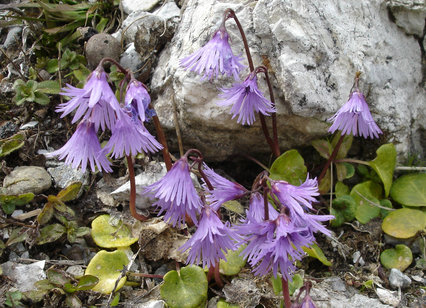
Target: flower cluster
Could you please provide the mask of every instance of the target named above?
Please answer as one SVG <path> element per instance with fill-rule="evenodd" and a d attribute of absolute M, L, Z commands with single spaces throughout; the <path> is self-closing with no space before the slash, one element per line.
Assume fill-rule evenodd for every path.
<path fill-rule="evenodd" d="M 74 134 L 63 147 L 51 153 L 50 156 L 57 156 L 75 168 L 81 167 L 84 173 L 88 164 L 93 172 L 97 169 L 107 172 L 112 172 L 111 164 L 106 155 L 111 151 L 114 158 L 135 155 L 142 152 L 156 152 L 163 147 L 148 131 L 143 124 L 145 120 L 145 113 L 150 102 L 150 97 L 143 84 L 132 78 L 127 87 L 123 108 L 119 103 L 107 80 L 107 74 L 100 65 L 89 76 L 85 86 L 81 89 L 68 85 L 61 94 L 70 97 L 69 101 L 58 105 L 56 112 L 62 112 L 61 118 L 75 111 L 72 122 L 80 121 Z M 105 147 L 101 148 L 97 135 L 99 129 L 104 131 L 108 128 L 111 132 L 111 137 Z"/>

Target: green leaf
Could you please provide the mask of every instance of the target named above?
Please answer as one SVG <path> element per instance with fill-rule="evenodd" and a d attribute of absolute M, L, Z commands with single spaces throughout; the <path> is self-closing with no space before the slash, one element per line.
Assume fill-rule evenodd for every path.
<path fill-rule="evenodd" d="M 84 275 L 79 279 L 76 287 L 79 291 L 92 289 L 99 281 L 99 280 L 96 276 L 90 275 Z"/>
<path fill-rule="evenodd" d="M 356 185 L 352 189 L 350 195 L 354 200 L 356 204 L 356 210 L 355 217 L 360 223 L 365 224 L 380 214 L 380 208 L 372 204 L 379 204 L 379 199 L 382 192 L 382 189 L 380 185 L 376 183 L 371 181 L 367 181 Z"/>
<path fill-rule="evenodd" d="M 48 96 L 45 94 L 41 92 L 35 91 L 37 92 L 34 92 L 35 97 L 33 101 L 39 104 L 44 106 L 49 104 L 50 100 Z"/>
<path fill-rule="evenodd" d="M 73 308 L 78 308 L 83 307 L 82 303 L 78 296 L 74 294 L 69 294 L 71 295 L 67 295 L 65 299 L 65 303 L 68 307 Z"/>
<path fill-rule="evenodd" d="M 383 266 L 389 269 L 395 268 L 400 270 L 402 272 L 412 263 L 413 259 L 412 253 L 409 247 L 402 244 L 398 244 L 392 249 L 388 249 L 382 252 L 380 256 L 380 260 Z"/>
<path fill-rule="evenodd" d="M 331 266 L 332 264 L 325 256 L 323 252 L 319 246 L 315 243 L 310 247 L 302 247 L 303 249 L 308 255 L 317 259 L 322 263 L 327 266 Z"/>
<path fill-rule="evenodd" d="M 345 195 L 349 195 L 350 191 L 349 192 L 349 187 L 342 182 L 337 182 L 335 186 L 335 194 L 337 198 Z"/>
<path fill-rule="evenodd" d="M 410 238 L 416 235 L 420 231 L 424 230 L 426 227 L 426 216 L 425 212 L 419 210 L 406 208 L 402 208 L 391 212 L 385 217 L 382 223 L 382 230 L 387 234 L 394 237 L 403 239 Z"/>
<path fill-rule="evenodd" d="M 18 133 L 6 139 L 4 139 L 0 140 L 0 157 L 6 156 L 7 155 L 19 149 L 24 145 L 25 141 L 25 134 L 23 133 Z"/>
<path fill-rule="evenodd" d="M 131 237 L 131 233 L 128 227 L 120 221 L 117 226 L 113 226 L 110 222 L 110 215 L 101 215 L 92 221 L 92 229 L 91 233 L 93 239 L 97 245 L 104 248 L 127 247 L 134 243 L 139 239 L 136 237 Z"/>
<path fill-rule="evenodd" d="M 56 286 L 51 283 L 48 279 L 43 279 L 45 280 L 40 280 L 34 283 L 34 286 L 40 291 L 49 291 L 55 288 Z"/>
<path fill-rule="evenodd" d="M 332 152 L 332 150 L 330 142 L 326 140 L 322 139 L 320 140 L 314 140 L 312 143 L 312 145 L 323 158 L 328 159 L 330 156 Z"/>
<path fill-rule="evenodd" d="M 22 305 L 20 301 L 22 298 L 22 293 L 19 291 L 8 291 L 5 296 L 6 300 L 4 303 L 6 306 L 11 307 L 22 307 Z"/>
<path fill-rule="evenodd" d="M 236 275 L 240 272 L 243 267 L 245 266 L 246 262 L 245 258 L 240 255 L 243 250 L 247 246 L 243 245 L 239 247 L 239 249 L 234 251 L 228 250 L 225 255 L 226 257 L 226 261 L 221 259 L 219 269 L 220 267 L 220 272 L 225 275 L 231 276 Z"/>
<path fill-rule="evenodd" d="M 299 186 L 302 182 L 306 180 L 307 174 L 307 169 L 304 163 L 303 157 L 298 153 L 298 151 L 293 149 L 285 152 L 274 161 L 270 169 L 270 178 L 274 180 L 284 180 L 288 182 L 293 185 Z"/>
<path fill-rule="evenodd" d="M 321 194 L 325 194 L 329 192 L 331 188 L 331 179 L 330 172 L 331 168 L 327 169 L 326 173 L 322 180 L 319 182 L 318 189 L 320 193 Z"/>
<path fill-rule="evenodd" d="M 244 208 L 241 204 L 241 203 L 235 200 L 230 200 L 232 201 L 228 201 L 222 204 L 223 207 L 232 212 L 239 214 L 244 214 Z"/>
<path fill-rule="evenodd" d="M 40 235 L 37 239 L 36 244 L 40 245 L 56 241 L 60 238 L 66 233 L 66 229 L 63 225 L 59 224 L 53 224 L 42 228 L 40 231 Z"/>
<path fill-rule="evenodd" d="M 336 159 L 341 159 L 345 158 L 352 144 L 353 138 L 353 136 L 351 135 L 345 135 L 345 136 L 342 143 L 336 156 Z M 334 149 L 337 144 L 338 140 L 339 140 L 341 135 L 340 130 L 334 137 L 331 143 L 332 150 L 333 149 Z"/>
<path fill-rule="evenodd" d="M 368 163 L 375 171 L 380 178 L 383 183 L 385 190 L 385 197 L 388 197 L 392 183 L 393 174 L 396 164 L 396 153 L 395 146 L 391 143 L 387 144 L 381 146 L 376 152 L 378 156 L 373 160 Z"/>
<path fill-rule="evenodd" d="M 289 292 L 291 296 L 299 289 L 303 286 L 303 279 L 299 274 L 295 274 L 292 278 L 292 281 L 288 281 L 289 291 Z M 282 280 L 280 275 L 276 275 L 278 276 L 276 278 L 272 276 L 271 279 L 272 284 L 275 295 L 282 295 Z"/>
<path fill-rule="evenodd" d="M 80 227 L 78 228 L 77 228 L 75 232 L 76 232 L 76 236 L 78 237 L 82 237 L 86 235 L 90 234 L 91 230 L 89 227 Z"/>
<path fill-rule="evenodd" d="M 391 190 L 391 195 L 392 199 L 401 204 L 405 206 L 422 207 L 426 206 L 426 173 L 418 173 L 416 174 L 410 174 L 404 175 L 398 178 L 393 184 Z"/>
<path fill-rule="evenodd" d="M 22 242 L 26 240 L 28 238 L 28 234 L 26 228 L 22 227 L 20 228 L 16 228 L 12 230 L 12 232 L 9 237 L 8 241 L 6 242 L 6 246 L 10 246 L 16 243 Z"/>
<path fill-rule="evenodd" d="M 343 180 L 351 178 L 354 174 L 355 173 L 355 169 L 353 165 L 345 162 L 343 163 L 336 163 L 336 169 L 337 177 L 338 181 L 343 181 Z"/>
<path fill-rule="evenodd" d="M 50 74 L 54 73 L 59 70 L 58 60 L 56 59 L 50 59 L 47 63 L 46 69 Z"/>
<path fill-rule="evenodd" d="M 45 80 L 47 81 L 43 81 L 38 84 L 37 90 L 46 94 L 60 94 L 58 93 L 62 90 L 61 89 L 59 82 L 55 80 Z"/>
<path fill-rule="evenodd" d="M 0 195 L 0 203 L 5 214 L 12 214 L 16 206 L 20 206 L 25 205 L 32 201 L 34 197 L 34 193 L 24 193 L 26 194 L 14 195 Z"/>
<path fill-rule="evenodd" d="M 46 275 L 47 273 L 47 278 L 49 281 L 51 283 L 57 286 L 59 286 L 61 287 L 70 282 L 70 279 L 66 277 L 64 272 L 56 269 L 51 268 L 47 270 Z"/>
<path fill-rule="evenodd" d="M 76 199 L 81 188 L 82 184 L 81 182 L 73 182 L 64 189 L 60 191 L 57 195 L 57 199 L 58 198 L 63 202 L 71 201 Z"/>
<path fill-rule="evenodd" d="M 116 250 L 112 252 L 108 252 L 103 250 L 97 253 L 92 259 L 87 267 L 84 275 L 90 275 L 95 276 L 100 280 L 96 285 L 92 287 L 92 290 L 106 294 L 110 294 L 113 290 L 117 280 L 120 276 L 122 270 L 129 262 L 128 258 L 125 251 L 121 250 Z M 123 286 L 126 281 L 126 276 L 122 277 L 118 282 L 116 290 L 118 290 Z"/>
<path fill-rule="evenodd" d="M 111 307 L 115 307 L 118 306 L 120 298 L 120 293 L 116 293 L 112 300 L 110 304 Z"/>
<path fill-rule="evenodd" d="M 340 226 L 346 221 L 352 221 L 355 217 L 356 208 L 357 208 L 355 201 L 350 195 L 344 195 L 333 200 L 331 214 L 336 217 L 331 222 L 331 226 L 336 227 Z"/>
<path fill-rule="evenodd" d="M 386 199 L 382 199 L 381 201 L 380 199 L 380 205 L 383 207 L 391 209 L 393 208 L 392 203 L 390 200 Z M 387 216 L 391 211 L 392 210 L 389 210 L 381 209 L 380 214 L 381 217 L 383 218 Z"/>
<path fill-rule="evenodd" d="M 232 304 L 226 302 L 224 299 L 220 299 L 217 303 L 217 304 L 216 308 L 238 308 L 241 306 Z"/>
<path fill-rule="evenodd" d="M 49 202 L 47 203 L 46 203 L 42 210 L 37 217 L 37 220 L 40 225 L 44 225 L 44 224 L 48 223 L 53 216 L 54 212 L 54 204 L 50 202 Z"/>
<path fill-rule="evenodd" d="M 173 270 L 167 273 L 164 277 L 164 283 L 160 287 L 161 296 L 170 308 L 193 308 L 204 307 L 207 299 L 208 282 L 203 269 L 196 266 L 188 266 L 183 268 L 178 272 Z"/>

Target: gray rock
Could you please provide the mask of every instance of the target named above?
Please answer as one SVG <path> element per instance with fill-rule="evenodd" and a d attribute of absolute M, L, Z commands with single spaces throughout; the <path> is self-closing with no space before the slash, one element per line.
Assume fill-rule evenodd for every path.
<path fill-rule="evenodd" d="M 329 284 L 330 284 L 332 289 L 337 292 L 345 292 L 346 290 L 346 285 L 342 279 L 338 277 L 332 277 L 328 279 Z"/>
<path fill-rule="evenodd" d="M 13 27 L 9 29 L 8 33 L 4 42 L 2 45 L 2 48 L 6 49 L 15 44 L 20 39 L 22 32 L 22 27 L 18 27 L 20 26 L 16 27 Z M 0 56 L 3 57 L 3 55 Z"/>
<path fill-rule="evenodd" d="M 261 297 L 261 293 L 253 279 L 233 278 L 231 284 L 226 284 L 223 289 L 223 293 L 225 294 L 226 300 L 229 303 L 237 303 L 241 307 L 253 308 L 257 306 L 260 302 Z"/>
<path fill-rule="evenodd" d="M 40 122 L 36 121 L 31 121 L 27 123 L 26 123 L 22 125 L 21 124 L 20 130 L 23 130 L 31 128 L 35 128 L 38 124 Z"/>
<path fill-rule="evenodd" d="M 401 28 L 409 35 L 415 35 L 419 37 L 423 37 L 423 30 L 425 25 L 426 13 L 426 4 L 424 0 L 390 0 L 385 2 L 395 19 L 396 24 Z"/>
<path fill-rule="evenodd" d="M 160 3 L 160 0 L 122 0 L 121 3 L 123 10 L 126 14 L 130 14 L 136 11 L 149 11 L 153 9 L 156 5 Z"/>
<path fill-rule="evenodd" d="M 249 127 L 239 125 L 229 116 L 230 108 L 217 106 L 219 92 L 217 87 L 231 87 L 231 80 L 224 78 L 211 81 L 203 80 L 192 72 L 186 71 L 179 66 L 179 59 L 189 55 L 207 43 L 220 23 L 225 9 L 229 7 L 235 10 L 246 32 L 255 65 L 268 64 L 271 68 L 271 75 L 278 113 L 277 117 L 281 148 L 286 149 L 310 144 L 312 140 L 326 135 L 328 126 L 326 122 L 347 100 L 356 70 L 361 72 L 361 89 L 366 95 L 373 117 L 385 133 L 387 140 L 395 143 L 399 153 L 415 152 L 422 153 L 421 138 L 425 123 L 425 91 L 420 85 L 422 78 L 421 52 L 418 41 L 414 37 L 406 35 L 389 17 L 387 9 L 382 0 L 364 2 L 331 0 L 298 2 L 275 0 L 259 0 L 249 6 L 235 0 L 224 3 L 212 0 L 188 0 L 179 28 L 172 41 L 162 53 L 152 79 L 151 85 L 154 96 L 158 96 L 155 106 L 162 123 L 167 130 L 174 131 L 173 115 L 174 107 L 170 102 L 175 102 L 178 112 L 179 122 L 185 147 L 198 147 L 208 159 L 222 160 L 231 155 L 239 153 L 257 154 L 269 152 L 258 121 Z M 226 23 L 235 54 L 244 54 L 243 45 L 234 22 L 230 19 Z M 262 81 L 259 86 L 268 95 L 267 87 Z M 240 76 L 245 79 L 247 70 Z"/>
<path fill-rule="evenodd" d="M 397 291 L 393 292 L 389 290 L 381 288 L 378 288 L 375 290 L 377 295 L 382 303 L 396 307 L 399 305 L 400 301 L 400 300 L 397 296 Z"/>
<path fill-rule="evenodd" d="M 15 194 L 32 193 L 37 194 L 43 192 L 51 187 L 51 178 L 48 172 L 44 168 L 35 166 L 21 166 L 15 168 L 11 173 L 4 178 L 3 187 L 7 189 L 7 194 Z"/>
<path fill-rule="evenodd" d="M 47 278 L 44 272 L 45 260 L 29 264 L 22 264 L 16 263 L 9 261 L 1 265 L 3 271 L 3 275 L 8 276 L 10 280 L 15 282 L 15 286 L 19 291 L 24 292 L 36 289 L 34 283 L 38 281 Z"/>
<path fill-rule="evenodd" d="M 120 57 L 121 51 L 121 46 L 120 42 L 111 35 L 106 33 L 100 33 L 92 36 L 87 42 L 85 46 L 86 59 L 87 59 L 89 67 L 93 69 L 97 66 L 102 58 L 108 57 L 113 59 L 118 62 Z"/>
<path fill-rule="evenodd" d="M 365 265 L 365 262 L 362 257 L 360 251 L 355 251 L 357 252 L 354 252 L 352 256 L 353 262 L 354 264 L 358 264 L 362 266 Z"/>
<path fill-rule="evenodd" d="M 134 42 L 136 33 L 137 32 L 139 27 L 145 22 L 146 22 L 145 19 L 151 19 L 153 15 L 147 12 L 141 11 L 134 11 L 126 17 L 126 18 L 123 22 L 121 35 L 124 37 L 126 44 L 128 44 Z"/>
<path fill-rule="evenodd" d="M 127 47 L 126 51 L 121 55 L 120 60 L 120 65 L 127 69 L 130 69 L 131 71 L 136 73 L 142 66 L 143 65 L 143 61 L 141 55 L 135 50 L 135 46 L 133 42 L 127 46 Z"/>
<path fill-rule="evenodd" d="M 180 9 L 179 8 L 174 1 L 171 1 L 164 3 L 159 9 L 154 12 L 154 14 L 158 16 L 164 20 L 168 20 L 177 17 L 179 17 L 180 13 Z"/>
<path fill-rule="evenodd" d="M 47 168 L 47 170 L 53 179 L 56 188 L 63 189 L 67 187 L 74 182 L 79 182 L 83 184 L 82 187 L 89 184 L 89 171 L 81 172 L 81 169 L 75 169 L 70 165 L 60 162 L 58 166 Z"/>
<path fill-rule="evenodd" d="M 72 275 L 76 278 L 78 278 L 84 276 L 84 272 L 85 272 L 84 268 L 80 265 L 72 265 L 74 266 L 69 266 L 66 271 L 68 273 Z"/>
<path fill-rule="evenodd" d="M 392 268 L 389 277 L 389 281 L 392 288 L 396 289 L 401 288 L 401 289 L 409 287 L 411 283 L 411 279 L 406 275 L 404 274 L 399 270 L 395 268 Z"/>

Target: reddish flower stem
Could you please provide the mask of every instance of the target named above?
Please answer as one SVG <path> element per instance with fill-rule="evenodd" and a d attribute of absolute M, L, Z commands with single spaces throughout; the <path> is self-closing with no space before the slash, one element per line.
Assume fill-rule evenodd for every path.
<path fill-rule="evenodd" d="M 262 113 L 258 113 L 261 123 L 262 130 L 264 134 L 266 140 L 273 154 L 277 157 L 280 155 L 278 143 L 277 131 L 276 114 L 272 112 L 272 120 L 274 139 L 271 138 L 266 123 L 265 117 Z M 225 27 L 225 21 L 230 18 L 233 18 L 238 28 L 243 41 L 244 47 L 246 54 L 250 70 L 251 73 L 255 70 L 252 58 L 245 33 L 235 13 L 232 9 L 229 8 L 224 11 L 224 18 L 222 23 L 222 27 Z M 270 94 L 271 100 L 275 106 L 272 90 L 272 87 L 269 79 L 267 75 L 265 74 Z"/>
<path fill-rule="evenodd" d="M 333 150 L 332 154 L 331 155 L 324 166 L 322 171 L 319 177 L 318 178 L 318 184 L 323 179 L 326 173 L 332 162 L 334 162 L 345 136 L 346 135 L 341 135 L 336 145 Z"/>
<path fill-rule="evenodd" d="M 282 278 L 282 289 L 284 301 L 284 304 L 285 308 L 291 308 L 291 298 L 290 298 L 288 282 L 284 277 L 283 275 Z"/>
<path fill-rule="evenodd" d="M 224 284 L 221 279 L 219 271 L 219 262 L 216 262 L 215 266 L 214 267 L 214 274 L 215 280 L 218 286 L 221 288 L 225 285 Z"/>
<path fill-rule="evenodd" d="M 136 193 L 135 176 L 132 157 L 130 156 L 126 156 L 128 166 L 130 183 L 130 193 L 129 208 L 132 216 L 136 219 L 141 221 L 145 221 L 149 218 L 145 216 L 137 213 L 136 208 L 135 201 L 136 203 Z"/>

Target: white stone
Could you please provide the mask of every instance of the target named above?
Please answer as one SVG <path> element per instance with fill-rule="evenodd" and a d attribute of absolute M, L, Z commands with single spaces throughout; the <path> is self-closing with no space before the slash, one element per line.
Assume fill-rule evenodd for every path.
<path fill-rule="evenodd" d="M 9 261 L 1 265 L 3 271 L 3 275 L 8 276 L 10 280 L 15 282 L 15 286 L 19 291 L 24 292 L 36 289 L 34 283 L 38 281 L 47 278 L 44 272 L 45 260 L 28 264 L 20 264 Z"/>
<path fill-rule="evenodd" d="M 163 5 L 157 10 L 152 13 L 160 17 L 165 20 L 168 20 L 175 17 L 179 17 L 180 15 L 180 10 L 178 6 L 177 6 L 175 2 L 168 2 Z"/>
<path fill-rule="evenodd" d="M 35 128 L 38 124 L 40 122 L 36 121 L 30 121 L 30 122 L 23 124 L 20 128 L 20 130 L 24 130 L 30 128 Z"/>
<path fill-rule="evenodd" d="M 224 78 L 212 81 L 203 80 L 192 72 L 187 72 L 179 66 L 179 59 L 187 56 L 206 44 L 220 24 L 224 10 L 229 7 L 234 9 L 246 32 L 255 65 L 268 64 L 272 68 L 270 75 L 273 84 L 278 114 L 277 118 L 281 150 L 307 145 L 314 139 L 327 135 L 327 120 L 347 101 L 356 71 L 362 71 L 360 88 L 366 95 L 373 117 L 385 133 L 384 142 L 394 142 L 399 153 L 422 152 L 421 136 L 425 123 L 425 90 L 419 86 L 422 79 L 421 52 L 418 41 L 412 36 L 407 36 L 389 17 L 386 5 L 380 0 L 367 1 L 309 0 L 301 2 L 274 0 L 261 0 L 245 4 L 236 0 L 225 3 L 212 0 L 188 0 L 182 15 L 181 23 L 171 43 L 163 52 L 153 76 L 151 86 L 154 94 L 158 96 L 155 106 L 164 127 L 174 133 L 173 112 L 175 102 L 178 112 L 179 122 L 185 146 L 198 148 L 210 159 L 220 160 L 237 153 L 268 153 L 269 149 L 263 137 L 259 121 L 250 127 L 240 125 L 230 118 L 230 107 L 217 107 L 218 87 L 230 86 L 232 80 Z M 230 19 L 225 23 L 231 37 L 234 54 L 243 54 L 243 45 L 234 22 Z M 259 85 L 268 98 L 268 91 L 264 83 Z"/>
<path fill-rule="evenodd" d="M 124 36 L 126 43 L 130 43 L 134 42 L 136 33 L 138 29 L 138 27 L 148 22 L 144 19 L 151 19 L 153 15 L 153 14 L 148 13 L 143 11 L 134 11 L 123 21 L 122 30 L 122 36 Z"/>
<path fill-rule="evenodd" d="M 382 303 L 396 307 L 399 305 L 400 301 L 400 300 L 397 296 L 397 292 L 395 291 L 392 292 L 392 291 L 385 289 L 382 288 L 378 288 L 375 290 L 377 295 Z"/>
<path fill-rule="evenodd" d="M 354 264 L 358 264 L 362 266 L 365 265 L 365 262 L 362 257 L 360 251 L 355 251 L 357 252 L 354 252 L 352 256 L 353 262 Z"/>
<path fill-rule="evenodd" d="M 423 0 L 390 0 L 386 3 L 396 20 L 396 24 L 404 30 L 407 34 L 414 35 L 421 37 L 423 36 L 423 30 L 425 25 L 426 13 L 426 2 Z"/>
<path fill-rule="evenodd" d="M 143 63 L 142 59 L 139 53 L 135 50 L 135 46 L 134 43 L 130 43 L 127 47 L 126 51 L 122 54 L 120 59 L 120 63 L 124 68 L 129 69 L 133 72 L 135 72 L 139 70 Z"/>
<path fill-rule="evenodd" d="M 136 11 L 149 11 L 155 7 L 160 1 L 161 0 L 122 0 L 121 3 L 123 10 L 126 14 L 130 14 Z"/>
<path fill-rule="evenodd" d="M 392 267 L 389 277 L 389 281 L 392 288 L 396 289 L 401 288 L 405 288 L 411 285 L 411 279 L 406 275 L 402 273 L 399 269 L 393 268 Z"/>

